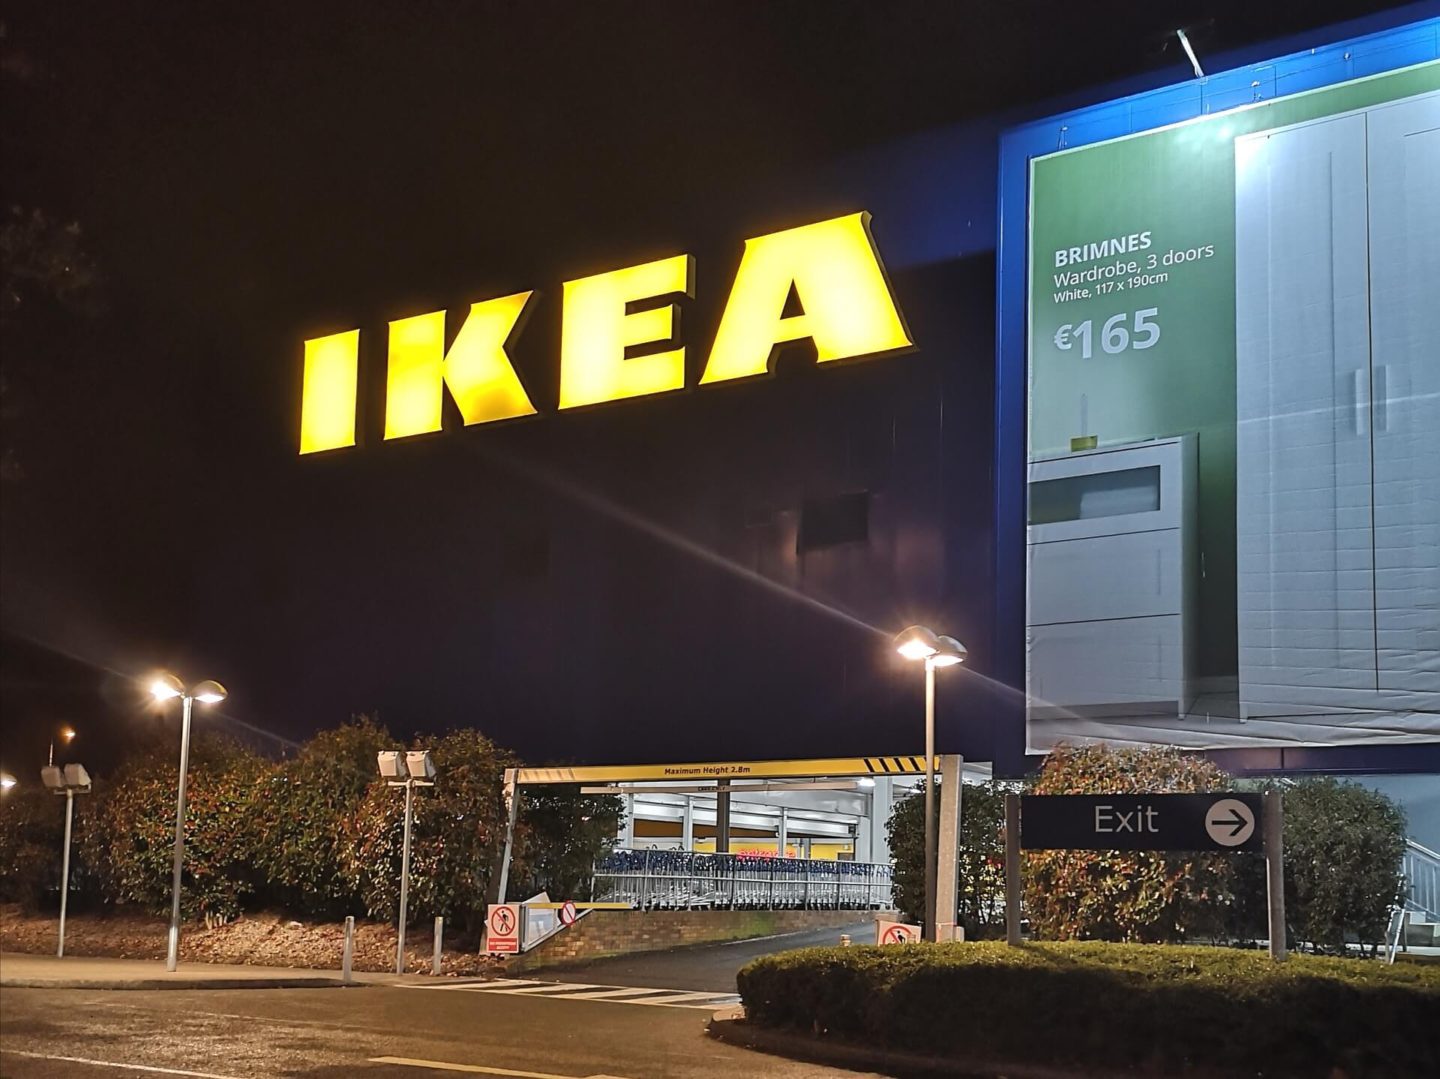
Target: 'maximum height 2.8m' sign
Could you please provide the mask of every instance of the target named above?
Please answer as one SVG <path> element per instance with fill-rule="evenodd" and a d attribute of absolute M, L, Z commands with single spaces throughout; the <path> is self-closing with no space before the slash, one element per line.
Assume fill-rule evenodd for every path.
<path fill-rule="evenodd" d="M 812 338 L 819 363 L 889 353 L 912 346 L 868 228 L 869 215 L 861 212 L 748 240 L 699 383 L 703 385 L 765 374 L 775 344 Z M 677 299 L 694 295 L 694 259 L 684 254 L 563 283 L 558 408 L 567 409 L 684 388 L 686 347 L 674 341 Z M 416 315 L 389 323 L 384 438 L 397 439 L 441 430 L 444 392 L 447 388 L 467 426 L 532 415 L 537 412 L 505 349 L 534 292 L 523 292 L 475 303 L 448 351 L 445 347 L 445 310 Z M 299 453 L 305 454 L 355 445 L 360 329 L 306 340 Z M 784 314 L 793 289 L 803 313 Z"/>

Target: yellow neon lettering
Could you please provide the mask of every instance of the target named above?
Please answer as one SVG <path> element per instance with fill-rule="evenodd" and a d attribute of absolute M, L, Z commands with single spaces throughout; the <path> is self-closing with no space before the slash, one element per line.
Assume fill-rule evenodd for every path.
<path fill-rule="evenodd" d="M 448 353 L 444 350 L 445 311 L 433 312 L 390 322 L 384 438 L 391 440 L 441 430 L 442 424 L 443 387 L 448 387 L 466 426 L 534 414 L 535 410 L 504 349 L 532 293 L 526 292 L 474 304 Z"/>
<path fill-rule="evenodd" d="M 306 454 L 355 445 L 359 329 L 305 341 L 300 438 L 300 454 Z"/>
<path fill-rule="evenodd" d="M 814 339 L 818 363 L 895 351 L 912 345 L 892 295 L 868 227 L 869 214 L 861 212 L 748 240 L 701 382 L 705 384 L 766 374 L 774 345 L 804 338 Z M 785 318 L 784 308 L 793 286 L 804 313 Z"/>
<path fill-rule="evenodd" d="M 626 313 L 627 305 L 677 294 L 693 294 L 693 260 L 686 254 L 564 283 L 559 408 L 564 409 L 684 388 L 684 347 L 626 358 L 626 348 L 669 341 L 674 332 L 674 303 Z"/>

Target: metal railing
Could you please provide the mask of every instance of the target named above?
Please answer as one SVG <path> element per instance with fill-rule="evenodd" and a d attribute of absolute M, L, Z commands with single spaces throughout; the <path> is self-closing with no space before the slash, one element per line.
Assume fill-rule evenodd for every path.
<path fill-rule="evenodd" d="M 1403 902 L 1406 908 L 1414 912 L 1424 914 L 1428 920 L 1440 921 L 1440 854 L 1412 840 L 1407 839 L 1405 852 L 1402 857 L 1402 871 L 1404 878 Z"/>
<path fill-rule="evenodd" d="M 889 864 L 657 850 L 618 849 L 609 853 L 596 864 L 594 894 L 596 901 L 625 902 L 639 909 L 890 909 L 894 868 Z"/>

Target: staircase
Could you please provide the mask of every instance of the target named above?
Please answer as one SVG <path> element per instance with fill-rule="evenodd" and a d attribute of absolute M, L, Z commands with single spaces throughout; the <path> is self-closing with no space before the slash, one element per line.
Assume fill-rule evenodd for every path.
<path fill-rule="evenodd" d="M 1403 891 L 1392 918 L 1392 929 L 1388 940 L 1387 957 L 1392 960 L 1396 949 L 1405 950 L 1412 948 L 1440 948 L 1440 854 L 1413 840 L 1408 840 L 1402 860 Z"/>

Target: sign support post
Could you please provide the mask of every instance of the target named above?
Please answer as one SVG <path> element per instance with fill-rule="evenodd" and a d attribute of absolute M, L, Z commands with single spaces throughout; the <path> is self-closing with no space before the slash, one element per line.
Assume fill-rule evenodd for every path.
<path fill-rule="evenodd" d="M 513 847 L 513 841 L 519 806 L 520 792 L 516 769 L 506 769 L 504 777 L 504 787 L 503 792 L 507 810 L 507 823 L 497 897 L 497 903 L 502 905 L 506 902 Z"/>
<path fill-rule="evenodd" d="M 1265 791 L 1262 815 L 1263 841 L 1266 865 L 1269 953 L 1272 960 L 1283 961 L 1287 958 L 1287 941 L 1285 911 L 1283 855 L 1283 794 L 1279 791 Z"/>
<path fill-rule="evenodd" d="M 1008 792 L 1005 796 L 1005 893 L 1007 944 L 1016 947 L 1021 946 L 1020 915 L 1021 910 L 1020 851 L 1020 795 Z"/>

